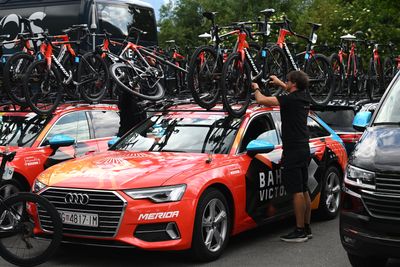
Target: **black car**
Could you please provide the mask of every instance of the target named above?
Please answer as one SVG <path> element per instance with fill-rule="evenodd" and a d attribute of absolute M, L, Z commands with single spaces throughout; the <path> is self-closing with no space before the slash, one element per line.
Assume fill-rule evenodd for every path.
<path fill-rule="evenodd" d="M 358 113 L 353 124 L 359 130 L 366 129 L 349 158 L 345 177 L 342 198 L 342 209 L 340 215 L 340 233 L 342 244 L 347 252 L 352 265 L 365 267 L 370 266 L 378 267 L 385 266 L 388 258 L 400 258 L 400 252 L 400 140 L 400 73 L 398 73 L 387 90 L 374 114 L 368 111 Z"/>

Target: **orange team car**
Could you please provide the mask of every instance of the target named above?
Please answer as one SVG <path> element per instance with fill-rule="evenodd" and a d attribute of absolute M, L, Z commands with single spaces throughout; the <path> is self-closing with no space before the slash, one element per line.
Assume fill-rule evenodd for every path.
<path fill-rule="evenodd" d="M 93 152 L 104 151 L 108 149 L 107 143 L 111 138 L 117 134 L 119 127 L 119 117 L 118 108 L 114 105 L 62 105 L 51 116 L 43 117 L 29 111 L 7 111 L 3 108 L 0 112 L 0 150 L 17 151 L 16 156 L 12 162 L 7 163 L 7 171 L 3 181 L 0 187 L 0 195 L 4 197 L 20 191 L 29 191 L 31 188 L 36 177 L 45 169 L 57 163 Z M 60 136 L 68 136 L 70 141 L 64 147 L 56 142 Z"/>
<path fill-rule="evenodd" d="M 230 236 L 271 221 L 277 220 L 293 214 L 291 197 L 287 193 L 281 179 L 281 158 L 280 115 L 279 108 L 263 108 L 252 105 L 242 118 L 233 118 L 221 111 L 206 111 L 195 105 L 177 105 L 164 112 L 156 113 L 133 129 L 119 140 L 106 152 L 89 155 L 51 167 L 39 175 L 33 187 L 33 191 L 43 196 L 53 203 L 62 217 L 64 241 L 103 246 L 129 246 L 152 250 L 182 250 L 191 249 L 194 257 L 203 261 L 213 260 L 220 256 L 226 246 Z M 311 158 L 309 164 L 309 186 L 312 199 L 312 207 L 328 220 L 337 216 L 340 202 L 340 189 L 347 160 L 347 155 L 341 139 L 322 121 L 314 113 L 310 113 L 308 119 L 310 138 Z M 45 217 L 39 216 L 42 230 L 48 230 Z"/>

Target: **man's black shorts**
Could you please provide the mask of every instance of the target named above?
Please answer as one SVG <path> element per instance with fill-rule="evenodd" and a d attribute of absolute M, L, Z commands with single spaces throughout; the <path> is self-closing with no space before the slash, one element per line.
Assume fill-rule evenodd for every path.
<path fill-rule="evenodd" d="M 282 161 L 282 180 L 287 192 L 290 194 L 304 192 L 308 192 L 308 166 L 310 154 L 309 148 L 308 148 L 286 150 L 284 149 Z"/>

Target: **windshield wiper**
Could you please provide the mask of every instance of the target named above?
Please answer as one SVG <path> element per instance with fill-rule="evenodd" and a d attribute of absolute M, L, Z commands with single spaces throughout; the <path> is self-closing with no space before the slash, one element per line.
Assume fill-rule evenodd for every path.
<path fill-rule="evenodd" d="M 373 125 L 396 125 L 400 126 L 400 122 L 375 122 L 377 123 L 373 123 Z"/>

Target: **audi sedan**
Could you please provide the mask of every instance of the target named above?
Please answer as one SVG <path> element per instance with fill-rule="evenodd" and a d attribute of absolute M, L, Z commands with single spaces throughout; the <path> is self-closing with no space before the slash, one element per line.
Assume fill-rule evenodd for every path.
<path fill-rule="evenodd" d="M 282 183 L 281 170 L 282 140 L 279 108 L 262 108 L 252 105 L 242 118 L 233 118 L 218 110 L 207 111 L 193 105 L 179 105 L 171 109 L 154 115 L 130 131 L 106 152 L 89 155 L 51 167 L 39 175 L 34 185 L 34 192 L 43 196 L 55 205 L 63 220 L 64 240 L 93 245 L 135 247 L 151 250 L 191 250 L 194 257 L 203 261 L 210 261 L 219 257 L 227 245 L 230 236 L 269 222 L 279 220 L 293 214 L 291 197 Z M 341 139 L 321 120 L 314 113 L 310 113 L 308 119 L 310 138 L 309 185 L 313 209 L 328 220 L 337 216 L 340 200 L 340 188 L 347 159 L 347 155 Z M 47 229 L 45 218 L 39 217 L 42 228 Z"/>

